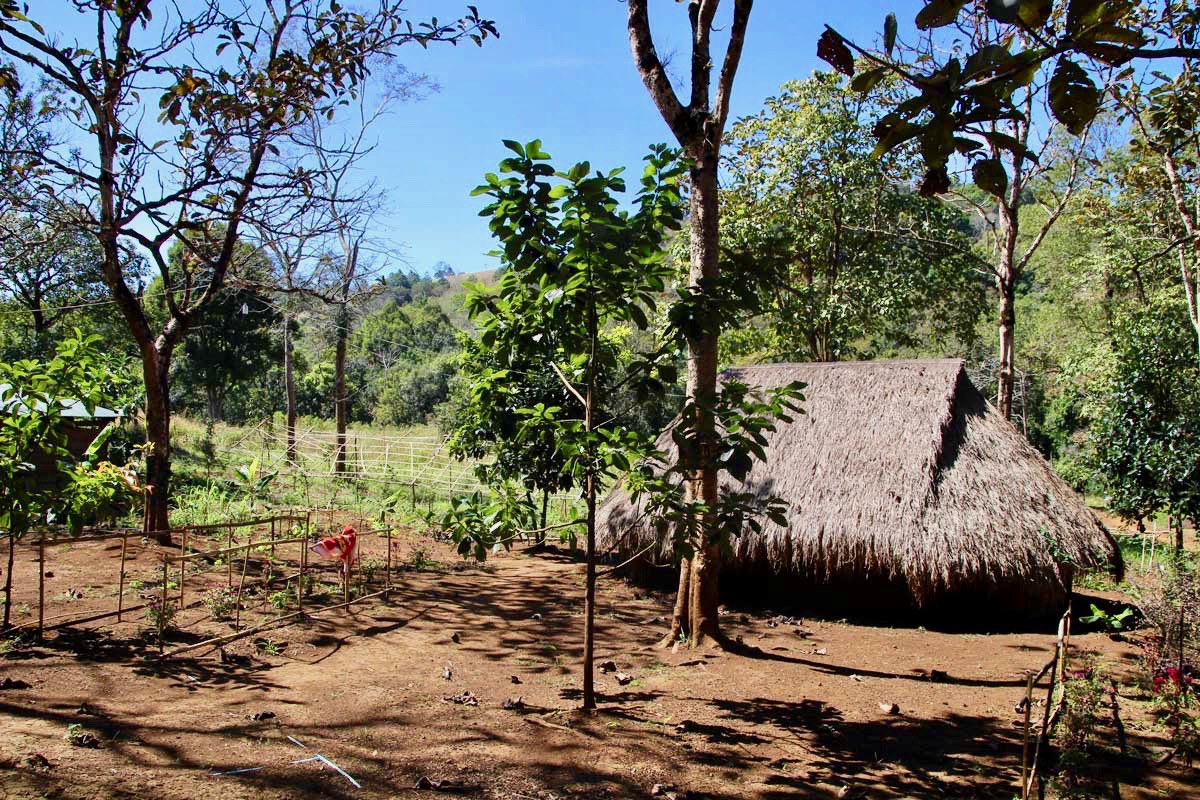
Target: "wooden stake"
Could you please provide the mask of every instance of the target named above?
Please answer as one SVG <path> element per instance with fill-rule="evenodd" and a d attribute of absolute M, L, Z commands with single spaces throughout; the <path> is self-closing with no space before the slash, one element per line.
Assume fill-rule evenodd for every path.
<path fill-rule="evenodd" d="M 227 559 L 227 586 L 231 588 L 232 584 L 232 558 Z M 227 532 L 227 547 L 232 548 L 233 544 L 233 531 L 231 527 Z"/>
<path fill-rule="evenodd" d="M 235 630 L 240 627 L 240 618 L 241 604 L 244 588 L 248 562 L 250 557 L 250 549 L 248 548 L 243 557 L 243 563 L 237 596 L 236 595 L 235 626 Z M 249 546 L 253 544 L 253 530 L 250 531 L 248 542 Z"/>
<path fill-rule="evenodd" d="M 45 569 L 45 545 L 43 540 L 39 539 L 39 607 L 38 638 L 41 639 L 44 631 L 44 591 Z"/>
<path fill-rule="evenodd" d="M 162 578 L 161 601 L 157 622 L 160 657 L 164 650 L 163 634 L 164 632 L 165 610 L 167 602 L 168 564 L 167 555 L 164 551 L 162 563 Z"/>
<path fill-rule="evenodd" d="M 118 623 L 122 622 L 124 589 L 126 572 L 125 571 L 127 552 L 128 534 L 124 533 L 122 537 L 121 558 L 119 580 L 119 590 L 117 616 Z"/>
<path fill-rule="evenodd" d="M 1025 700 L 1024 716 L 1021 791 L 1021 800 L 1028 800 L 1028 770 L 1030 727 L 1033 682 L 1033 675 L 1029 674 L 1027 678 L 1027 686 Z"/>
<path fill-rule="evenodd" d="M 297 601 L 299 613 L 303 614 L 303 590 L 306 564 L 307 540 L 300 543 L 300 548 L 299 559 L 300 563 L 297 581 Z"/>
<path fill-rule="evenodd" d="M 387 552 L 386 556 L 385 587 L 391 588 L 392 549 L 391 528 L 388 528 L 385 532 Z"/>
<path fill-rule="evenodd" d="M 185 606 L 184 597 L 184 589 L 187 565 L 186 560 L 180 562 L 180 575 L 179 598 L 180 607 L 181 609 Z M 181 554 L 185 556 L 187 555 L 189 528 L 185 526 L 182 532 Z"/>

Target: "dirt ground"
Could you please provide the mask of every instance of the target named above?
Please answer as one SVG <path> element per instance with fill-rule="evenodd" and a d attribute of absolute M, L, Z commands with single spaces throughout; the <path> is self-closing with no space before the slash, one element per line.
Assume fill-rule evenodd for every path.
<path fill-rule="evenodd" d="M 0 660 L 0 798 L 410 798 L 449 796 L 526 799 L 648 797 L 657 783 L 678 797 L 733 798 L 957 797 L 1010 799 L 1017 793 L 1022 753 L 1021 701 L 1027 671 L 1040 669 L 1054 651 L 1052 632 L 981 635 L 859 625 L 830 620 L 783 620 L 766 610 L 726 613 L 722 625 L 745 644 L 739 652 L 674 652 L 654 646 L 665 631 L 670 599 L 610 578 L 600 582 L 597 661 L 614 660 L 625 684 L 614 674 L 597 674 L 602 707 L 595 715 L 579 712 L 582 568 L 564 553 L 504 553 L 481 567 L 465 567 L 447 546 L 409 532 L 392 549 L 397 561 L 421 568 L 400 572 L 391 596 L 251 636 L 216 651 L 204 648 L 162 661 L 140 610 L 118 625 L 111 619 L 50 631 L 43 643 L 17 645 Z M 94 542 L 53 552 L 47 563 L 47 616 L 103 610 L 114 605 L 119 542 Z M 1143 759 L 1111 756 L 1101 769 L 1123 798 L 1200 797 L 1200 775 L 1182 764 L 1150 769 Z M 1103 662 L 1119 676 L 1132 672 L 1135 646 L 1092 632 L 1074 637 L 1074 658 Z M 196 608 L 184 613 L 167 649 L 232 630 Z M 1122 709 L 1135 747 L 1161 745 L 1160 733 L 1134 703 Z M 22 607 L 36 601 L 36 550 L 19 549 L 16 573 Z M 130 564 L 141 593 L 153 597 L 160 558 L 147 549 Z M 217 563 L 185 584 L 194 597 L 206 584 L 223 585 L 233 568 Z M 244 626 L 271 614 L 264 589 L 244 613 Z M 70 730 L 95 737 L 95 747 L 72 746 L 65 737 Z M 378 564 L 383 544 L 372 539 L 366 555 Z M 23 607 L 15 622 L 27 624 L 37 611 Z M 345 771 L 361 788 L 315 756 L 319 754 Z"/>

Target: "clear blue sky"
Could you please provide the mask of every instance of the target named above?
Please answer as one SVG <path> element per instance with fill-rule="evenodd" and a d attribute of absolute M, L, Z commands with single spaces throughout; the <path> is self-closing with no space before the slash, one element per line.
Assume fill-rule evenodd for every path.
<path fill-rule="evenodd" d="M 424 274 L 440 259 L 464 273 L 498 266 L 485 255 L 493 247 L 485 220 L 477 215 L 485 200 L 468 194 L 506 153 L 500 140 L 540 138 L 558 165 L 588 159 L 596 168 L 637 167 L 649 143 L 672 140 L 641 82 L 631 59 L 625 24 L 627 7 L 619 0 L 473 0 L 482 15 L 496 20 L 502 38 L 484 44 L 407 50 L 402 59 L 411 70 L 428 74 L 440 83 L 442 91 L 421 102 L 402 106 L 379 127 L 379 146 L 369 167 L 390 194 L 390 212 L 375 235 L 402 247 L 409 266 Z M 921 0 L 845 0 L 836 3 L 807 0 L 758 0 L 753 9 L 731 106 L 731 119 L 756 112 L 784 81 L 803 77 L 824 65 L 815 57 L 816 41 L 826 22 L 865 44 L 875 40 L 888 10 L 896 10 L 904 35 Z M 675 78 L 686 77 L 689 44 L 686 5 L 669 0 L 650 0 L 656 45 L 664 58 L 673 53 Z M 415 17 L 448 17 L 462 7 L 453 0 L 412 0 L 411 9 Z M 727 24 L 731 2 L 722 3 L 720 24 Z"/>

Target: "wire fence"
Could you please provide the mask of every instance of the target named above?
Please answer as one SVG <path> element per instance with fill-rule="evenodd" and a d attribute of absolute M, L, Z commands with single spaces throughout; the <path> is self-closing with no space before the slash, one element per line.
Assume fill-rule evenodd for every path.
<path fill-rule="evenodd" d="M 336 478 L 403 495 L 406 487 L 412 509 L 416 508 L 419 500 L 431 504 L 436 499 L 451 501 L 455 496 L 488 491 L 475 472 L 480 461 L 458 459 L 449 452 L 449 436 L 391 435 L 355 430 L 347 431 L 342 442 L 342 471 L 338 470 L 338 434 L 333 431 L 296 428 L 290 452 L 287 432 L 265 420 L 247 431 L 227 452 L 247 460 L 258 459 L 261 470 L 311 482 L 321 482 Z M 562 518 L 580 509 L 582 503 L 576 494 L 558 493 L 549 497 L 550 507 Z"/>

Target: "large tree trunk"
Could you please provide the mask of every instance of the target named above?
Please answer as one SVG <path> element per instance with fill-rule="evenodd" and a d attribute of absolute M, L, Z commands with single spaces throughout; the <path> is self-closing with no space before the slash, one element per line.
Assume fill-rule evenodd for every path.
<path fill-rule="evenodd" d="M 284 371 L 286 404 L 286 416 L 287 458 L 288 462 L 294 464 L 296 460 L 296 422 L 297 418 L 295 385 L 294 378 L 294 360 L 291 327 L 292 318 L 290 314 L 285 314 L 284 319 L 283 342 Z"/>
<path fill-rule="evenodd" d="M 715 526 L 714 510 L 719 500 L 718 468 L 713 457 L 717 435 L 712 410 L 717 393 L 718 332 L 714 330 L 688 341 L 687 398 L 698 407 L 697 428 L 700 441 L 700 470 L 686 483 L 689 500 L 701 500 L 708 508 L 701 525 L 700 540 L 692 543 L 696 551 L 691 561 L 686 625 L 680 624 L 693 647 L 720 640 L 718 607 L 719 549 L 706 539 Z M 689 285 L 694 288 L 715 281 L 719 275 L 719 245 L 717 163 L 716 156 L 702 145 L 705 152 L 692 153 L 690 212 L 691 231 Z"/>
<path fill-rule="evenodd" d="M 996 274 L 999 297 L 998 331 L 999 337 L 999 361 L 997 395 L 997 409 L 1005 419 L 1011 419 L 1015 370 L 1015 289 L 1018 276 L 1016 270 L 1016 255 L 1021 185 L 1019 181 L 1014 180 L 1008 191 L 1008 195 L 998 204 L 1000 238 Z"/>
<path fill-rule="evenodd" d="M 216 421 L 223 421 L 223 394 L 220 387 L 216 386 L 210 386 L 206 388 L 207 410 L 209 419 Z"/>
<path fill-rule="evenodd" d="M 719 209 L 717 187 L 717 167 L 733 82 L 739 65 L 753 0 L 734 0 L 729 39 L 713 99 L 711 94 L 713 62 L 710 51 L 710 37 L 720 0 L 688 0 L 688 14 L 691 25 L 691 91 L 689 104 L 682 105 L 658 54 L 651 35 L 647 0 L 627 0 L 629 37 L 635 64 L 658 110 L 693 164 L 691 169 L 690 222 L 691 243 L 689 285 L 701 295 L 719 275 Z M 692 541 L 696 553 L 681 564 L 680 591 L 672 624 L 673 633 L 685 632 L 693 647 L 720 639 L 717 609 L 719 545 L 708 540 L 715 528 L 712 511 L 702 519 L 700 541 Z M 687 399 L 701 410 L 696 424 L 701 450 L 699 472 L 690 475 L 685 488 L 689 500 L 702 500 L 712 510 L 718 499 L 718 468 L 712 459 L 715 428 L 711 410 L 716 394 L 719 329 L 714 329 L 688 341 Z"/>
<path fill-rule="evenodd" d="M 336 474 L 344 474 L 346 467 L 346 439 L 348 407 L 345 379 L 345 370 L 347 353 L 348 323 L 346 310 L 343 304 L 337 318 L 338 326 L 335 353 L 335 423 L 336 433 L 334 470 Z"/>
<path fill-rule="evenodd" d="M 171 356 L 171 348 L 160 340 L 157 344 L 153 343 L 143 348 L 142 362 L 146 395 L 146 436 L 149 447 L 146 457 L 146 502 L 145 533 L 154 537 L 160 544 L 169 545 L 171 541 L 169 530 L 169 499 L 171 468 L 170 459 L 170 405 L 168 376 Z"/>
<path fill-rule="evenodd" d="M 1013 287 L 1001 279 L 998 283 L 1000 298 L 998 323 L 999 343 L 999 364 L 997 398 L 997 408 L 1004 418 L 1011 420 L 1014 389 L 1015 363 L 1015 341 L 1014 337 L 1015 317 L 1014 296 Z"/>

